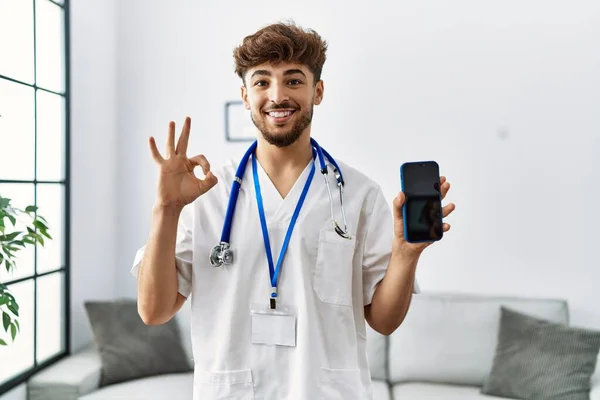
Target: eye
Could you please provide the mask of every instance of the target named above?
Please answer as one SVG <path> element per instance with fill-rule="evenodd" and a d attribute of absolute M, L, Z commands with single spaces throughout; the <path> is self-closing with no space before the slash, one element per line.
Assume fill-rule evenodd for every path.
<path fill-rule="evenodd" d="M 288 82 L 293 85 L 298 85 L 302 83 L 302 81 L 298 79 L 293 79 Z"/>
<path fill-rule="evenodd" d="M 264 86 L 268 83 L 264 80 L 259 80 L 254 83 L 254 86 Z"/>

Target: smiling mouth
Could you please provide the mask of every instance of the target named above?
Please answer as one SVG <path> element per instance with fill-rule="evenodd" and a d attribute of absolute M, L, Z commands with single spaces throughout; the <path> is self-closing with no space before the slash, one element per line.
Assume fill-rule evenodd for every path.
<path fill-rule="evenodd" d="M 267 112 L 266 113 L 270 119 L 274 121 L 276 123 L 283 123 L 290 119 L 291 117 L 295 112 L 295 110 L 291 110 L 287 109 L 289 110 L 275 110 Z"/>

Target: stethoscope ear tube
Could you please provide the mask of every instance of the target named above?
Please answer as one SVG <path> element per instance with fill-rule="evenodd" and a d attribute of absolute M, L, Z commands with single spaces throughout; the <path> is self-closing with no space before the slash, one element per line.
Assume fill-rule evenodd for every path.
<path fill-rule="evenodd" d="M 209 260 L 212 266 L 219 267 L 224 264 L 232 264 L 234 259 L 232 250 L 230 248 L 230 234 L 235 210 L 244 172 L 250 156 L 255 150 L 257 146 L 257 141 L 255 141 L 248 149 L 242 158 L 239 164 L 231 187 L 231 191 L 227 207 L 224 224 L 222 230 L 220 243 L 218 245 L 214 246 L 210 253 Z"/>
<path fill-rule="evenodd" d="M 255 141 L 249 148 L 244 155 L 238 166 L 232 185 L 223 228 L 220 243 L 229 246 L 231 227 L 234 215 L 234 213 L 245 169 L 250 156 L 255 150 L 257 146 L 257 141 Z"/>
<path fill-rule="evenodd" d="M 317 153 L 321 164 L 321 172 L 323 175 L 326 185 L 328 193 L 330 205 L 331 220 L 336 233 L 343 238 L 348 239 L 352 239 L 348 232 L 347 223 L 347 218 L 346 218 L 343 195 L 344 180 L 339 166 L 334 159 L 326 150 L 321 148 L 315 140 L 311 138 L 312 145 L 317 149 Z M 333 166 L 333 171 L 336 179 L 339 192 L 340 201 L 340 205 L 344 226 L 343 230 L 335 219 L 333 207 L 333 199 L 328 178 L 328 173 L 327 164 L 325 163 L 323 153 Z"/>

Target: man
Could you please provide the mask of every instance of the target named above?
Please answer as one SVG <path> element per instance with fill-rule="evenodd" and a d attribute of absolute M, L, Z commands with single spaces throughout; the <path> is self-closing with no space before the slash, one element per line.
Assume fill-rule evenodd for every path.
<path fill-rule="evenodd" d="M 393 203 L 393 216 L 379 186 L 357 170 L 335 159 L 345 180 L 343 209 L 336 190 L 331 198 L 322 179 L 319 153 L 311 137 L 312 108 L 323 101 L 324 85 L 321 76 L 327 46 L 317 33 L 289 24 L 273 24 L 246 38 L 234 52 L 237 73 L 242 80 L 241 97 L 258 131 L 255 151 L 251 147 L 246 158 L 214 170 L 203 155 L 187 156 L 191 122 L 188 117 L 176 142 L 174 122 L 169 125 L 165 158 L 160 154 L 153 137 L 149 141 L 151 152 L 160 172 L 150 234 L 146 246 L 138 252 L 132 271 L 138 278 L 139 313 L 146 324 L 161 324 L 171 319 L 191 294 L 191 327 L 194 355 L 194 399 L 366 399 L 372 396 L 366 353 L 366 321 L 378 332 L 388 336 L 400 325 L 409 308 L 412 293 L 417 291 L 414 272 L 420 255 L 428 244 L 411 244 L 404 241 L 401 208 L 404 198 L 401 192 Z M 230 204 L 235 206 L 230 219 L 230 244 L 234 260 L 225 263 L 214 246 L 220 243 Z M 197 178 L 193 171 L 199 165 L 205 173 L 204 179 Z M 442 177 L 442 197 L 449 191 L 449 183 Z M 453 211 L 454 204 L 443 207 L 444 218 Z M 332 189 L 337 190 L 335 177 L 329 168 Z M 235 179 L 239 166 L 246 172 Z M 233 190 L 238 197 L 229 202 Z"/>

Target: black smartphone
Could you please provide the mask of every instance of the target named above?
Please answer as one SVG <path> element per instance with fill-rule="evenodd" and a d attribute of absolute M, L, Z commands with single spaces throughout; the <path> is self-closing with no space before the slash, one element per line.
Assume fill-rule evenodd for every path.
<path fill-rule="evenodd" d="M 434 242 L 443 238 L 443 225 L 439 165 L 434 161 L 416 161 L 402 164 L 400 170 L 402 191 L 405 196 L 405 202 L 403 206 L 404 236 L 406 241 L 411 243 Z"/>

